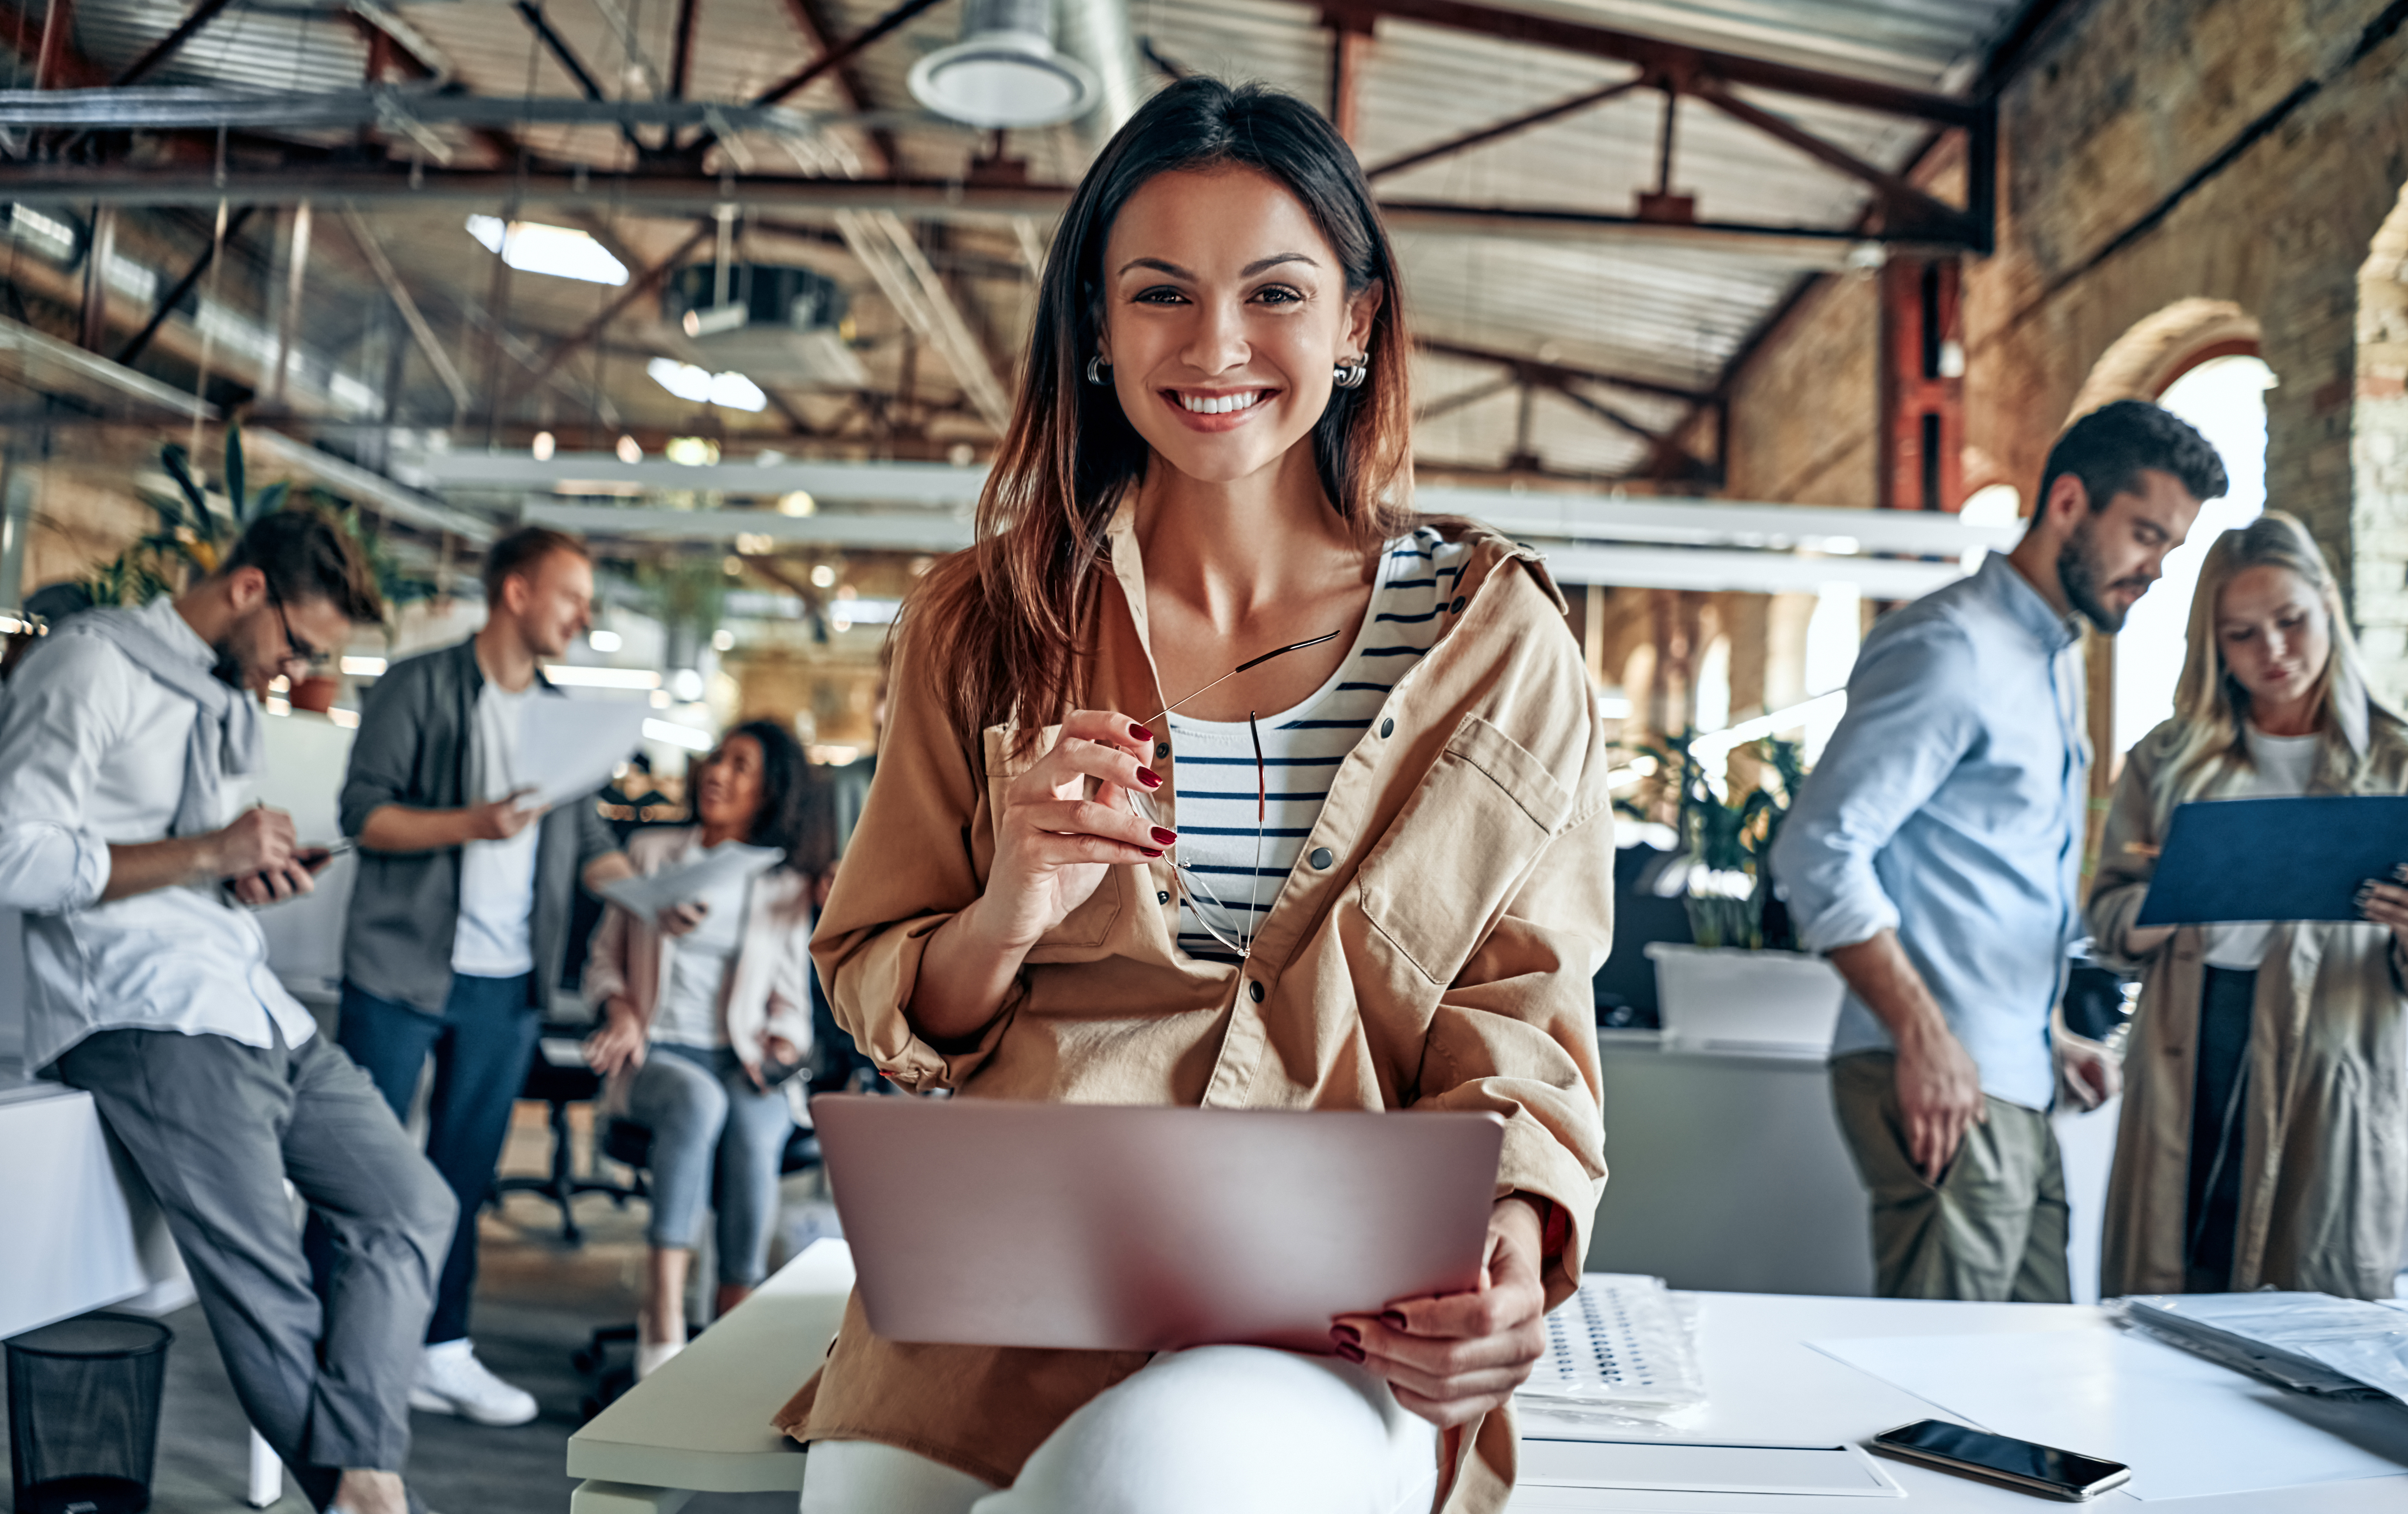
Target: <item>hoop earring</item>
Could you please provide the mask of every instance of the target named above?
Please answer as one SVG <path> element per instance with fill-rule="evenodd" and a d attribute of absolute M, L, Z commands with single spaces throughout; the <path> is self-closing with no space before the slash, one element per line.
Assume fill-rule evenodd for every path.
<path fill-rule="evenodd" d="M 1334 368 L 1333 380 L 1335 387 L 1350 390 L 1359 389 L 1367 380 L 1369 369 L 1367 357 L 1338 365 Z"/>
<path fill-rule="evenodd" d="M 1088 383 L 1100 386 L 1111 384 L 1111 364 L 1105 363 L 1098 354 L 1092 357 L 1084 371 L 1084 377 Z"/>

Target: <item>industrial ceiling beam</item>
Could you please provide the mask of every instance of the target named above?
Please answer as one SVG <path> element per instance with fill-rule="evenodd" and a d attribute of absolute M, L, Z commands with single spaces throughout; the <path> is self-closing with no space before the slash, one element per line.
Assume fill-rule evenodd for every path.
<path fill-rule="evenodd" d="M 151 315 L 141 330 L 120 349 L 113 361 L 129 366 L 142 354 L 159 330 L 217 259 L 221 240 L 213 236 L 183 276 L 157 301 Z M 222 240 L 231 242 L 253 214 L 254 207 L 245 206 L 234 211 L 225 227 Z"/>
<path fill-rule="evenodd" d="M 1625 62 L 1678 78 L 1704 77 L 1821 101 L 1959 127 L 1974 127 L 1988 112 L 1983 102 L 1656 38 L 1559 16 L 1505 9 L 1465 0 L 1322 0 L 1326 12 L 1348 12 L 1367 20 L 1394 19 L 1587 56 Z"/>
<path fill-rule="evenodd" d="M 231 0 L 200 0 L 176 27 L 110 81 L 112 87 L 126 87 L 136 83 L 171 57 L 227 7 Z"/>
<path fill-rule="evenodd" d="M 1415 338 L 1415 348 L 1433 355 L 1469 362 L 1499 364 L 1512 368 L 1531 381 L 1551 387 L 1569 382 L 1589 383 L 1696 404 L 1712 398 L 1705 392 L 1651 379 L 1550 361 L 1534 356 L 1420 336 Z"/>
<path fill-rule="evenodd" d="M 1897 175 L 1878 167 L 1807 130 L 1740 98 L 1718 82 L 1708 80 L 1693 84 L 1689 93 L 1741 121 L 1792 147 L 1827 166 L 1872 186 L 1883 201 L 1885 227 L 1938 231 L 1971 238 L 1974 233 L 1966 212 L 1945 204 Z"/>
<path fill-rule="evenodd" d="M 754 107 L 775 106 L 808 86 L 811 81 L 847 64 L 856 54 L 938 4 L 940 0 L 906 0 L 848 40 L 824 52 L 801 69 L 756 96 L 751 103 Z M 718 142 L 717 132 L 707 130 L 689 148 L 697 157 Z"/>
<path fill-rule="evenodd" d="M 717 177 L 662 172 L 589 173 L 531 164 L 518 171 L 324 164 L 300 174 L 230 165 L 222 181 L 207 164 L 164 166 L 36 164 L 0 167 L 0 193 L 29 204 L 209 204 L 225 195 L 247 203 L 278 204 L 311 197 L 430 204 L 465 201 L 580 206 L 653 215 L 709 214 L 726 203 L 749 209 L 888 211 L 925 219 L 1058 217 L 1073 192 L 1069 186 L 757 175 Z M 1882 245 L 1962 252 L 1966 244 L 1946 236 L 1735 222 L 1670 223 L 1563 207 L 1481 206 L 1391 199 L 1380 204 L 1384 221 L 1398 233 L 1476 236 L 1585 242 L 1636 241 L 1720 250 L 1774 259 L 1791 267 L 1841 270 L 1878 264 Z"/>
<path fill-rule="evenodd" d="M 589 69 L 585 66 L 567 41 L 550 23 L 539 5 L 531 0 L 514 0 L 514 7 L 535 36 L 589 102 L 603 103 L 609 99 Z M 627 143 L 640 154 L 646 148 L 624 119 L 619 121 L 619 130 Z M 684 0 L 685 8 L 681 12 L 681 27 L 690 27 L 692 0 Z M 681 71 L 682 66 L 688 37 L 681 28 L 679 39 Z M 682 98 L 682 72 L 677 97 Z"/>
<path fill-rule="evenodd" d="M 1365 170 L 1366 179 L 1374 180 L 1512 136 L 1567 116 L 1598 107 L 1647 84 L 1650 77 L 1643 75 L 1598 89 L 1382 163 Z"/>
<path fill-rule="evenodd" d="M 545 379 L 567 358 L 598 339 L 610 324 L 636 303 L 657 291 L 662 281 L 716 229 L 713 223 L 707 223 L 695 227 L 669 255 L 632 277 L 622 293 L 577 333 L 557 342 L 546 351 L 533 372 L 534 382 Z"/>

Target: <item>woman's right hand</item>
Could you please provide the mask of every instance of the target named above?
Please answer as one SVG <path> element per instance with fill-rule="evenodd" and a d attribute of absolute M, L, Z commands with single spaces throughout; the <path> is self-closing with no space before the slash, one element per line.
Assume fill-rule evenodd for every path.
<path fill-rule="evenodd" d="M 585 1041 L 582 1050 L 587 1063 L 598 1073 L 609 1077 L 624 1067 L 632 1070 L 642 1066 L 647 1044 L 646 1033 L 627 1000 L 613 998 L 607 1007 L 605 1023 Z"/>
<path fill-rule="evenodd" d="M 1129 791 L 1151 793 L 1162 781 L 1144 764 L 1151 755 L 1154 734 L 1120 712 L 1080 709 L 1066 719 L 1054 746 L 1009 784 L 996 823 L 996 853 L 980 907 L 982 933 L 1007 950 L 1024 952 L 1095 893 L 1110 865 L 1152 861 L 1177 839 L 1173 832 L 1154 826 L 1134 811 L 1125 795 Z M 1096 781 L 1093 798 L 1086 796 L 1089 779 Z"/>

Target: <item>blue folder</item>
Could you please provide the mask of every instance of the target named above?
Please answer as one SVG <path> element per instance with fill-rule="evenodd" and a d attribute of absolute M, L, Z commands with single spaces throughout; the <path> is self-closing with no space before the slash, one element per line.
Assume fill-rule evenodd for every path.
<path fill-rule="evenodd" d="M 2267 921 L 2358 921 L 2363 919 L 2354 897 L 2366 880 L 2396 881 L 2393 870 L 2408 861 L 2408 796 L 2346 795 L 2191 802 L 2177 806 L 2135 925 L 2143 927 Z"/>

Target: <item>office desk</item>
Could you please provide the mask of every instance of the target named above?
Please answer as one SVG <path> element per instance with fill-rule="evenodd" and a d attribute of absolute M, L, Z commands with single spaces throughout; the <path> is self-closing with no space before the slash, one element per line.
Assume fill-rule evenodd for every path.
<path fill-rule="evenodd" d="M 839 1321 L 853 1269 L 844 1243 L 823 1239 L 781 1270 L 760 1292 L 569 1439 L 566 1470 L 584 1481 L 572 1497 L 572 1514 L 674 1514 L 695 1493 L 799 1490 L 804 1455 L 767 1423 L 824 1354 Z M 1713 1440 L 1857 1441 L 1919 1419 L 1948 1417 L 1922 1400 L 1808 1348 L 1806 1340 L 1864 1336 L 2113 1330 L 2098 1307 L 1942 1303 L 1769 1294 L 1701 1293 L 1701 1343 L 1710 1403 L 1680 1434 Z M 1877 1514 L 1895 1509 L 1970 1514 L 2042 1508 L 2028 1496 L 1885 1458 L 1881 1464 L 1908 1493 L 1906 1500 L 1523 1488 L 1512 1500 L 1512 1514 Z M 2183 1514 L 2397 1514 L 2408 1506 L 2408 1469 L 2401 1476 L 2180 1501 Z M 2140 1511 L 2143 1503 L 2118 1491 L 2093 1504 Z"/>
<path fill-rule="evenodd" d="M 57 1083 L 19 1080 L 14 1063 L 0 1063 L 0 1149 L 9 1159 L 0 1163 L 0 1338 L 108 1305 L 125 1304 L 155 1313 L 179 1307 L 194 1295 L 164 1221 L 144 1187 L 128 1173 L 120 1173 L 90 1093 Z"/>

